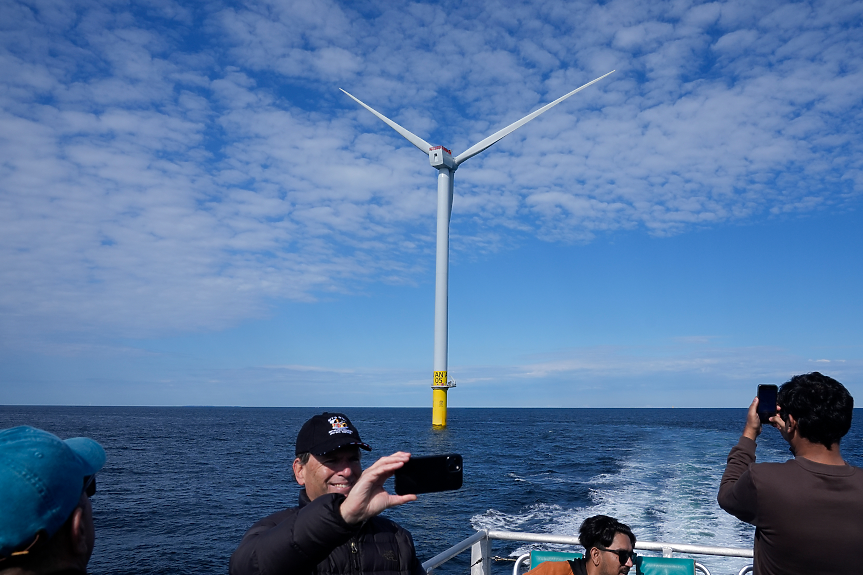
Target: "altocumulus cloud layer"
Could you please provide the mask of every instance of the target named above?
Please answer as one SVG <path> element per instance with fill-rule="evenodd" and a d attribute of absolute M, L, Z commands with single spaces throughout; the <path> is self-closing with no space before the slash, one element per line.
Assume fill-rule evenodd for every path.
<path fill-rule="evenodd" d="M 435 174 L 415 149 L 337 91 L 340 86 L 429 141 L 461 151 L 495 130 L 612 68 L 618 71 L 463 165 L 456 175 L 454 250 L 497 250 L 532 235 L 551 242 L 585 242 L 608 230 L 632 229 L 660 236 L 787 212 L 840 209 L 858 204 L 863 182 L 860 151 L 863 38 L 860 34 L 862 4 L 849 2 L 556 2 L 386 3 L 380 7 L 331 2 L 183 3 L 66 1 L 4 2 L 0 8 L 0 267 L 0 336 L 7 340 L 95 330 L 128 338 L 225 327 L 262 313 L 277 299 L 311 300 L 326 292 L 351 291 L 358 282 L 411 282 L 432 265 Z"/>

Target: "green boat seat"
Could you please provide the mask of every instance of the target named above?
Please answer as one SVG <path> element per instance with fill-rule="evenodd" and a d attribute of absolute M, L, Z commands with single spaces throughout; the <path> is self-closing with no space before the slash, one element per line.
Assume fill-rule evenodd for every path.
<path fill-rule="evenodd" d="M 653 557 L 639 556 L 634 560 L 637 575 L 695 575 L 695 561 L 691 559 L 677 558 Z"/>
<path fill-rule="evenodd" d="M 583 554 L 579 552 L 568 552 L 548 551 L 534 550 L 530 552 L 530 569 L 534 569 L 539 564 L 546 561 L 566 561 L 574 559 L 579 559 L 583 558 Z"/>

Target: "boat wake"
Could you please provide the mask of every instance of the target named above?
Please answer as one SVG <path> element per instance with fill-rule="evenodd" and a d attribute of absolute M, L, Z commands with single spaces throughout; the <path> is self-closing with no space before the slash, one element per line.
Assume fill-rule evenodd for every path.
<path fill-rule="evenodd" d="M 727 434 L 708 430 L 690 431 L 683 437 L 658 430 L 650 434 L 620 462 L 619 471 L 594 475 L 581 486 L 588 489 L 588 505 L 565 508 L 557 504 L 538 502 L 513 512 L 505 512 L 494 508 L 471 518 L 474 529 L 493 529 L 575 535 L 584 518 L 599 514 L 610 515 L 628 524 L 640 540 L 751 548 L 754 529 L 721 510 L 716 501 L 716 495 L 730 445 Z M 696 560 L 707 565 L 713 573 L 736 573 L 750 561 L 739 558 L 698 556 Z M 523 544 L 509 553 L 516 557 L 533 549 L 562 550 L 569 546 L 550 544 Z"/>

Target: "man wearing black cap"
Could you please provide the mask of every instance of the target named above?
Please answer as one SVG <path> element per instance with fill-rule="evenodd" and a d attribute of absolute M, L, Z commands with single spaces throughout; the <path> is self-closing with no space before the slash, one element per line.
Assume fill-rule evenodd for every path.
<path fill-rule="evenodd" d="M 411 457 L 409 453 L 401 452 L 380 459 L 363 472 L 360 463 L 360 448 L 370 451 L 372 447 L 362 442 L 358 432 L 344 414 L 326 412 L 308 419 L 298 434 L 293 468 L 295 479 L 304 488 L 299 494 L 299 506 L 276 513 L 258 522 L 249 529 L 230 561 L 230 575 L 259 575 L 292 574 L 423 575 L 424 571 L 416 555 L 412 538 L 408 532 L 393 522 L 378 516 L 384 510 L 416 499 L 415 495 L 393 496 L 383 489 L 384 482 Z"/>

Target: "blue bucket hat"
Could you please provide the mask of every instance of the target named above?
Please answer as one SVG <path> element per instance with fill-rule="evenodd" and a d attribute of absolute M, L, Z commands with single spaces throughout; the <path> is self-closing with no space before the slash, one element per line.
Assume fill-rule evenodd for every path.
<path fill-rule="evenodd" d="M 106 457 L 104 450 L 95 440 L 81 437 L 62 440 L 50 433 L 28 426 L 21 426 L 0 431 L 0 493 L 3 500 L 3 511 L 0 515 L 0 558 L 5 557 L 30 541 L 43 529 L 50 538 L 55 534 L 75 509 L 82 494 L 84 477 L 94 474 L 103 467 Z"/>

